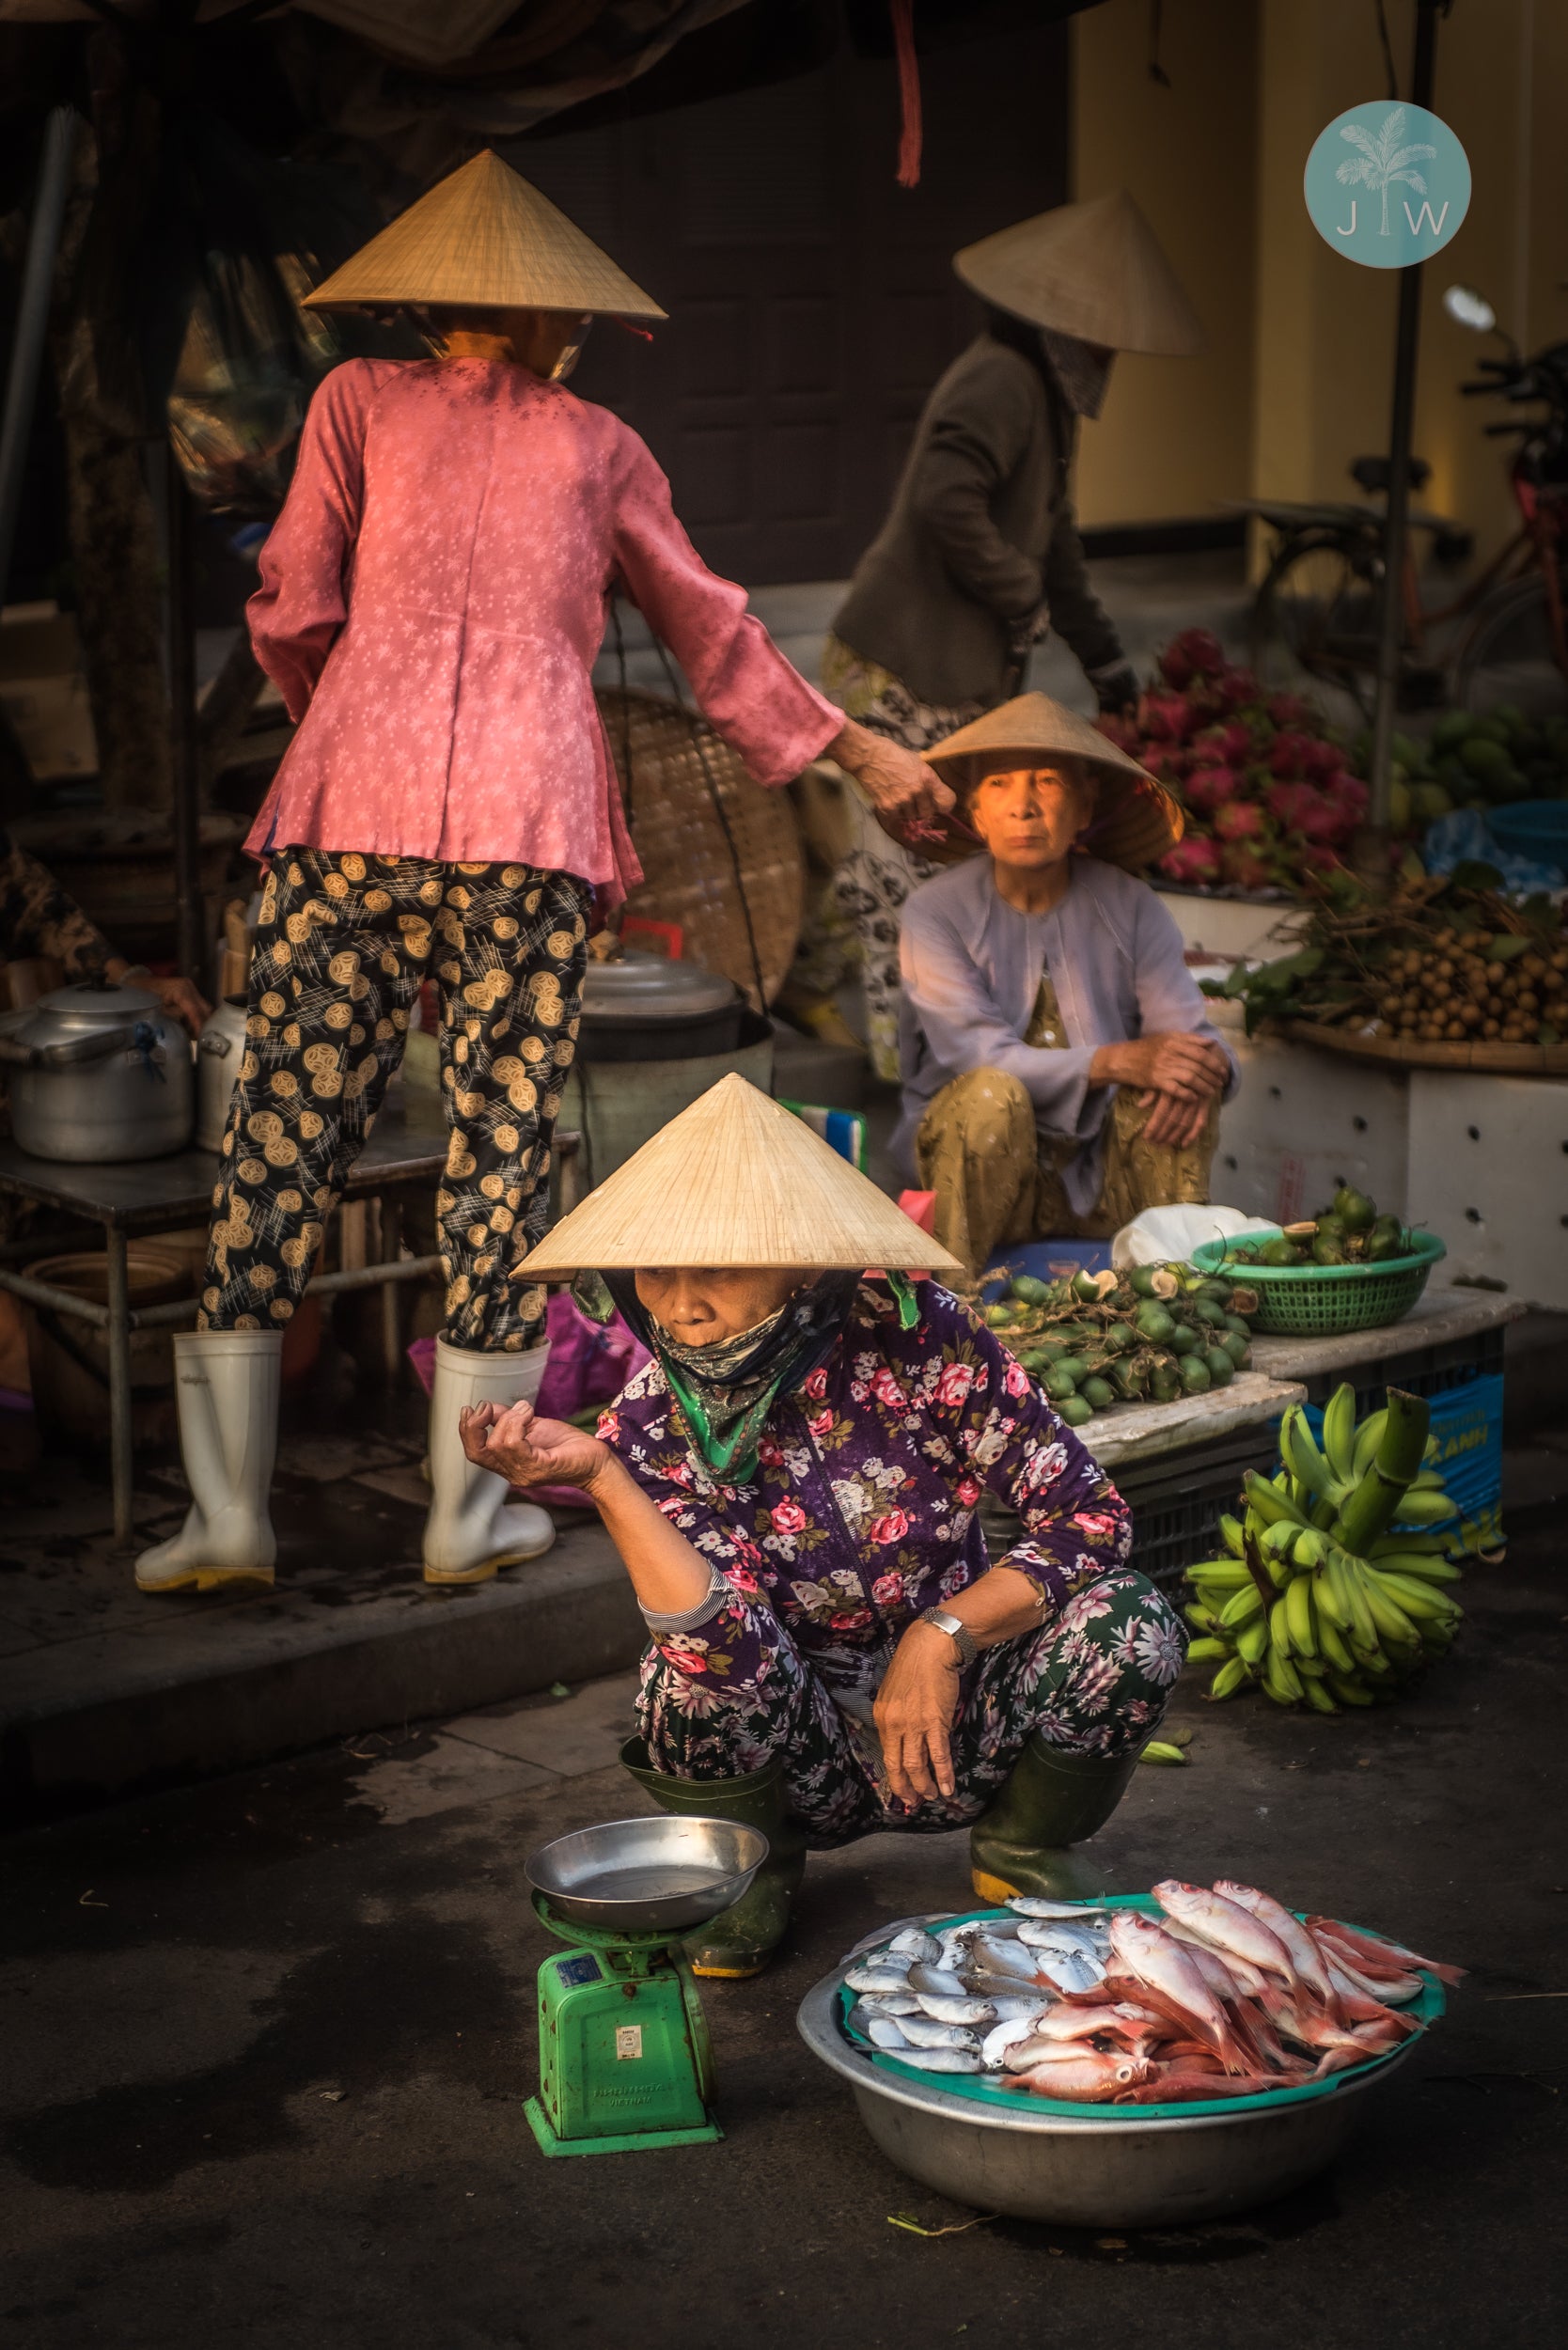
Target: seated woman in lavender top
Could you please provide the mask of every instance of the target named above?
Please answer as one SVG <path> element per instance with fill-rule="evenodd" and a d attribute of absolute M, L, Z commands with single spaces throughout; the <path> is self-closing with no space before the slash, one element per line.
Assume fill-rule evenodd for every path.
<path fill-rule="evenodd" d="M 745 1899 L 686 1944 L 699 1973 L 755 1974 L 784 1933 L 808 1849 L 835 1848 L 878 1829 L 940 1832 L 969 1825 L 972 1883 L 981 1900 L 1105 1890 L 1106 1871 L 1066 1849 L 1109 1818 L 1163 1710 L 1185 1653 L 1180 1617 L 1128 1562 L 1131 1517 L 1117 1490 L 996 1336 L 933 1277 L 914 1284 L 902 1268 L 949 1270 L 949 1255 L 790 1114 L 732 1075 L 676 1120 L 548 1234 L 522 1270 L 530 1282 L 594 1269 L 652 1355 L 590 1434 L 518 1404 L 466 1412 L 461 1433 L 470 1461 L 520 1485 L 570 1481 L 587 1490 L 620 1554 L 649 1629 L 635 1735 L 621 1760 L 660 1807 L 746 1820 L 769 1835 L 771 1855 Z M 987 1494 L 1017 1514 L 1020 1537 L 994 1561 L 978 1513 Z"/>
<path fill-rule="evenodd" d="M 935 1233 L 974 1276 L 998 1246 L 1057 1236 L 1106 1239 L 1148 1207 L 1206 1198 L 1220 1102 L 1236 1085 L 1236 1066 L 1184 962 L 1182 937 L 1164 901 L 1134 872 L 1181 838 L 1181 810 L 1168 792 L 1076 714 L 1037 693 L 1022 696 L 948 738 L 927 756 L 955 791 L 976 853 L 915 890 L 902 910 L 901 1048 L 903 1108 L 893 1149 L 908 1178 L 935 1194 Z"/>

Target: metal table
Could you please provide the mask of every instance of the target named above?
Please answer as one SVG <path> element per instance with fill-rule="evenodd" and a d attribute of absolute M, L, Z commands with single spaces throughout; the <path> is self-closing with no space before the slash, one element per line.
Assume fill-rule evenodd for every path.
<path fill-rule="evenodd" d="M 163 1159 L 84 1166 L 32 1157 L 8 1140 L 0 1145 L 0 1194 L 65 1211 L 104 1230 L 107 1304 L 100 1305 L 15 1269 L 31 1259 L 58 1252 L 59 1238 L 14 1242 L 0 1250 L 0 1285 L 25 1301 L 104 1329 L 108 1359 L 115 1535 L 121 1546 L 131 1542 L 133 1499 L 131 1332 L 191 1322 L 198 1308 L 196 1297 L 132 1310 L 128 1293 L 127 1242 L 208 1221 L 218 1165 L 217 1154 L 193 1148 Z M 384 1106 L 343 1191 L 344 1201 L 382 1200 L 382 1262 L 315 1276 L 306 1293 L 330 1293 L 422 1278 L 442 1269 L 439 1256 L 401 1257 L 397 1195 L 410 1185 L 434 1185 L 446 1164 L 447 1134 L 440 1100 L 399 1090 Z M 390 1311 L 393 1291 L 384 1290 Z"/>

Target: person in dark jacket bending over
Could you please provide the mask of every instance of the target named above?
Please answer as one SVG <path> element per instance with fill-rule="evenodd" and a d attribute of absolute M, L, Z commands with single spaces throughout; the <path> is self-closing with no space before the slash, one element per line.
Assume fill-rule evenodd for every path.
<path fill-rule="evenodd" d="M 1200 347 L 1200 326 L 1152 232 L 1130 196 L 1121 192 L 1023 221 L 959 252 L 954 269 L 987 306 L 985 329 L 946 371 L 928 400 L 886 525 L 861 561 L 823 650 L 823 689 L 862 726 L 921 751 L 1019 692 L 1033 645 L 1054 628 L 1082 664 L 1103 711 L 1127 707 L 1139 690 L 1115 628 L 1090 585 L 1069 491 L 1077 419 L 1099 415 L 1116 351 L 1191 354 Z M 853 845 L 838 869 L 827 920 L 857 932 L 870 1057 L 879 1076 L 898 1078 L 899 918 L 909 890 L 935 869 L 854 793 Z M 813 1005 L 828 995 L 841 957 L 820 928 L 796 964 L 786 1009 L 813 1026 Z"/>

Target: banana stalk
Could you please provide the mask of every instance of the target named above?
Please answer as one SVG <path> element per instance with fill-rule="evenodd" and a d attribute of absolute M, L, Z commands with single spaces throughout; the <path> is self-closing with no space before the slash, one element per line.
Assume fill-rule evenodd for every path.
<path fill-rule="evenodd" d="M 1334 1532 L 1341 1549 L 1355 1557 L 1363 1557 L 1370 1543 L 1385 1532 L 1398 1513 L 1410 1486 L 1421 1468 L 1431 1421 L 1428 1402 L 1393 1387 L 1388 1390 L 1386 1426 L 1372 1463 L 1341 1508 Z"/>

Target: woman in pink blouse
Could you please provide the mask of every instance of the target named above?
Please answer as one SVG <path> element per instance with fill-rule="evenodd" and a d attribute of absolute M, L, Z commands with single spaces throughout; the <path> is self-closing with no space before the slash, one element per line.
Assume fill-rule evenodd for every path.
<path fill-rule="evenodd" d="M 334 370 L 312 401 L 287 504 L 264 549 L 249 619 L 257 653 L 298 727 L 247 845 L 269 867 L 250 973 L 246 1050 L 225 1137 L 197 1330 L 177 1339 L 181 1443 L 194 1502 L 181 1532 L 137 1559 L 137 1585 L 149 1592 L 273 1577 L 275 1545 L 268 1515 L 282 1333 L 306 1289 L 325 1224 L 401 1056 L 412 1005 L 427 976 L 440 987 L 442 1077 L 451 1140 L 436 1207 L 448 1291 L 432 1401 L 426 1580 L 469 1584 L 549 1547 L 551 1520 L 465 1458 L 456 1434 L 460 1407 L 532 1399 L 542 1369 L 543 1292 L 508 1279 L 543 1230 L 551 1139 L 574 1042 L 588 927 L 640 878 L 590 682 L 612 588 L 629 594 L 683 666 L 701 709 L 763 786 L 780 786 L 828 750 L 881 807 L 915 823 L 951 805 L 949 791 L 915 755 L 854 725 L 798 675 L 746 610 L 745 591 L 706 569 L 673 512 L 666 478 L 635 431 L 564 388 L 592 315 L 664 316 L 604 255 L 495 157 L 485 153 L 428 195 L 316 292 L 312 306 L 417 306 L 439 329 L 440 355 L 418 364 L 355 359 Z"/>

